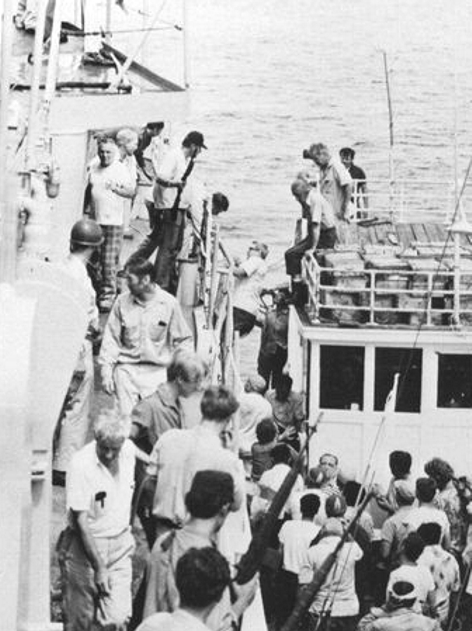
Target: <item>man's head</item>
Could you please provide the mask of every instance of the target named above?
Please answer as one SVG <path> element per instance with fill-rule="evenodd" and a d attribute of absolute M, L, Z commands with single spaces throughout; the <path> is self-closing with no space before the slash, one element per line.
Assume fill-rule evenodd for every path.
<path fill-rule="evenodd" d="M 279 443 L 271 450 L 270 454 L 274 464 L 285 464 L 290 465 L 292 458 L 292 454 L 288 445 L 283 443 Z"/>
<path fill-rule="evenodd" d="M 309 469 L 306 479 L 306 486 L 309 488 L 321 488 L 324 483 L 326 482 L 326 478 L 324 473 L 320 466 L 316 466 Z"/>
<path fill-rule="evenodd" d="M 180 605 L 183 609 L 188 608 L 202 612 L 205 619 L 213 608 L 220 600 L 225 590 L 230 585 L 230 572 L 228 563 L 221 553 L 210 547 L 197 549 L 191 548 L 177 561 L 175 577 L 176 585 L 180 598 Z"/>
<path fill-rule="evenodd" d="M 75 223 L 71 229 L 70 238 L 70 252 L 85 252 L 89 250 L 91 251 L 101 245 L 104 239 L 102 229 L 98 223 L 91 219 L 83 218 Z"/>
<path fill-rule="evenodd" d="M 355 156 L 355 152 L 352 148 L 348 147 L 345 147 L 341 149 L 339 153 L 341 161 L 348 170 L 351 166 L 353 162 Z"/>
<path fill-rule="evenodd" d="M 197 131 L 192 131 L 187 134 L 182 143 L 182 146 L 187 150 L 190 157 L 197 157 L 201 150 L 207 148 L 204 142 L 204 135 Z"/>
<path fill-rule="evenodd" d="M 191 487 L 185 497 L 185 505 L 190 515 L 194 518 L 206 520 L 211 519 L 218 518 L 218 522 L 217 526 L 221 527 L 234 499 L 234 482 L 232 477 L 229 473 L 211 470 L 203 470 L 196 473 L 193 479 Z"/>
<path fill-rule="evenodd" d="M 306 202 L 309 193 L 311 188 L 307 181 L 300 178 L 296 178 L 291 185 L 291 190 L 292 194 L 299 203 L 303 206 Z"/>
<path fill-rule="evenodd" d="M 228 197 L 224 194 L 220 192 L 216 192 L 212 194 L 211 203 L 211 211 L 212 215 L 216 216 L 223 212 L 227 211 L 229 207 L 229 202 Z"/>
<path fill-rule="evenodd" d="M 125 440 L 129 434 L 129 426 L 124 417 L 117 415 L 115 411 L 111 410 L 105 410 L 97 417 L 94 427 L 94 432 L 96 443 L 96 453 L 99 460 L 105 467 L 111 469 L 115 467 L 118 461 L 120 452 Z"/>
<path fill-rule="evenodd" d="M 292 378 L 287 374 L 283 373 L 277 380 L 275 390 L 277 400 L 282 401 L 286 401 L 290 394 L 292 388 L 293 382 Z"/>
<path fill-rule="evenodd" d="M 158 136 L 162 131 L 164 129 L 165 123 L 161 121 L 157 121 L 159 122 L 149 122 L 146 124 L 145 131 L 151 136 Z"/>
<path fill-rule="evenodd" d="M 346 512 L 347 508 L 346 501 L 343 496 L 333 494 L 329 496 L 326 500 L 325 506 L 326 516 L 339 519 L 343 517 Z"/>
<path fill-rule="evenodd" d="M 392 474 L 396 478 L 403 478 L 407 476 L 410 472 L 412 463 L 412 455 L 408 452 L 399 450 L 395 450 L 389 454 L 389 464 Z"/>
<path fill-rule="evenodd" d="M 433 458 L 425 464 L 424 469 L 425 473 L 435 481 L 439 489 L 440 490 L 444 489 L 449 482 L 454 478 L 454 470 L 448 462 L 440 458 Z"/>
<path fill-rule="evenodd" d="M 397 480 L 394 484 L 394 488 L 395 498 L 399 506 L 410 506 L 414 503 L 415 499 L 415 494 L 410 486 L 406 481 L 402 480 Z"/>
<path fill-rule="evenodd" d="M 138 133 L 134 130 L 130 128 L 123 128 L 117 132 L 116 137 L 116 143 L 118 147 L 121 151 L 123 156 L 124 155 L 130 156 L 134 154 L 138 147 L 138 139 L 139 141 Z"/>
<path fill-rule="evenodd" d="M 331 156 L 328 148 L 325 144 L 321 143 L 313 143 L 310 147 L 307 153 L 308 157 L 312 159 L 318 167 L 323 167 L 327 166 L 331 158 Z"/>
<path fill-rule="evenodd" d="M 408 534 L 403 543 L 403 553 L 406 559 L 414 564 L 421 555 L 425 548 L 425 544 L 419 533 L 413 532 Z"/>
<path fill-rule="evenodd" d="M 413 607 L 417 599 L 417 591 L 415 587 L 412 583 L 405 581 L 396 581 L 392 586 L 389 592 L 387 602 L 390 609 L 409 608 Z"/>
<path fill-rule="evenodd" d="M 201 389 L 204 381 L 208 373 L 208 366 L 204 360 L 196 353 L 192 351 L 183 349 L 177 349 L 174 353 L 170 363 L 167 369 L 167 381 L 174 382 L 177 386 L 179 396 L 186 397 Z"/>
<path fill-rule="evenodd" d="M 111 165 L 115 161 L 117 153 L 117 147 L 115 142 L 112 137 L 106 136 L 102 136 L 98 141 L 98 145 L 97 152 L 101 167 L 105 168 Z"/>
<path fill-rule="evenodd" d="M 320 457 L 319 461 L 319 465 L 327 481 L 333 480 L 337 477 L 338 471 L 338 460 L 337 456 L 329 453 L 325 453 Z"/>
<path fill-rule="evenodd" d="M 277 434 L 277 429 L 275 424 L 271 418 L 267 418 L 262 420 L 257 424 L 256 429 L 256 436 L 259 444 L 264 445 L 271 443 L 276 438 Z"/>
<path fill-rule="evenodd" d="M 429 523 L 424 523 L 419 526 L 417 533 L 421 538 L 426 546 L 435 545 L 439 544 L 441 540 L 442 536 L 442 530 L 440 524 L 436 522 L 427 522 Z"/>
<path fill-rule="evenodd" d="M 200 406 L 202 414 L 203 420 L 214 422 L 222 426 L 222 430 L 231 421 L 233 416 L 239 407 L 239 403 L 231 391 L 223 386 L 220 385 L 207 388 L 204 392 Z"/>
<path fill-rule="evenodd" d="M 302 517 L 305 519 L 313 520 L 319 510 L 320 506 L 320 499 L 315 493 L 309 493 L 301 497 L 300 502 L 300 509 Z"/>
<path fill-rule="evenodd" d="M 437 486 L 435 481 L 431 478 L 423 477 L 425 478 L 418 478 L 416 481 L 416 496 L 420 504 L 427 504 L 433 502 L 435 496 L 437 491 Z"/>
<path fill-rule="evenodd" d="M 145 259 L 139 258 L 129 263 L 126 267 L 126 277 L 129 290 L 137 299 L 142 298 L 151 290 L 155 283 L 155 269 L 153 264 Z"/>
<path fill-rule="evenodd" d="M 267 388 L 267 384 L 265 379 L 258 374 L 254 373 L 254 374 L 248 376 L 245 382 L 244 387 L 245 392 L 249 393 L 251 392 L 255 392 L 259 394 L 264 394 Z"/>
<path fill-rule="evenodd" d="M 254 256 L 258 256 L 263 259 L 266 259 L 269 251 L 268 246 L 264 243 L 254 240 L 251 244 L 248 249 L 248 257 Z"/>

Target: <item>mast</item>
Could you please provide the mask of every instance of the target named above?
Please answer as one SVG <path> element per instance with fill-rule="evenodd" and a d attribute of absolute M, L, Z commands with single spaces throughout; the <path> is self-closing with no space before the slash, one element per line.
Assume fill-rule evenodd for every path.
<path fill-rule="evenodd" d="M 12 58 L 14 0 L 3 0 L 3 15 L 1 37 L 0 82 L 0 171 L 1 175 L 0 180 L 0 282 L 11 282 L 15 279 L 16 259 L 16 239 L 17 226 L 15 205 L 8 200 L 9 179 L 8 172 L 8 111 L 10 93 Z"/>
<path fill-rule="evenodd" d="M 394 134 L 393 111 L 392 105 L 388 63 L 386 51 L 382 51 L 387 97 L 389 121 L 389 204 L 390 208 L 389 209 L 391 214 L 393 213 L 394 195 L 394 161 L 393 157 L 394 145 Z"/>

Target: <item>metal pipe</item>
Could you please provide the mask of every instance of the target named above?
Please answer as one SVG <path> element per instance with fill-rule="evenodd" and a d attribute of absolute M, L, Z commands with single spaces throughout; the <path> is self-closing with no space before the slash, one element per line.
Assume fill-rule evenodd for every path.
<path fill-rule="evenodd" d="M 189 22 L 188 15 L 188 4 L 187 0 L 183 0 L 183 51 L 184 73 L 184 86 L 187 90 L 190 86 L 190 42 L 188 27 Z"/>
<path fill-rule="evenodd" d="M 49 112 L 52 99 L 55 93 L 57 74 L 60 42 L 61 20 L 63 3 L 59 0 L 56 0 L 54 10 L 52 30 L 50 38 L 50 44 L 49 61 L 47 69 L 47 76 L 43 101 L 44 115 L 44 123 L 46 134 L 48 127 Z"/>
<path fill-rule="evenodd" d="M 3 18 L 1 36 L 0 81 L 0 171 L 1 175 L 0 180 L 0 282 L 11 282 L 15 279 L 16 261 L 16 211 L 14 203 L 9 203 L 7 198 L 8 182 L 8 170 L 7 166 L 8 156 L 8 112 L 10 96 L 12 45 L 13 41 L 13 30 L 14 0 L 3 0 Z"/>
<path fill-rule="evenodd" d="M 46 11 L 48 0 L 39 0 L 37 12 L 33 57 L 33 75 L 31 83 L 28 124 L 28 136 L 25 157 L 25 170 L 27 171 L 31 169 L 36 147 L 38 132 L 38 118 L 37 113 L 39 101 L 40 83 L 42 66 L 43 44 L 45 25 Z"/>
<path fill-rule="evenodd" d="M 111 27 L 112 5 L 112 0 L 107 0 L 106 3 L 105 27 L 105 42 L 109 42 L 111 38 Z"/>

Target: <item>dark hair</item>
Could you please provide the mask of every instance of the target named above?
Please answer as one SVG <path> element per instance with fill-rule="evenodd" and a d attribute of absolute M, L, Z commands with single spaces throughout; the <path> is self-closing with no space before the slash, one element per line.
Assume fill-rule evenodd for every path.
<path fill-rule="evenodd" d="M 234 482 L 232 476 L 228 473 L 219 471 L 207 470 L 196 472 L 191 487 L 185 497 L 185 504 L 188 511 L 192 517 L 203 519 L 209 519 L 215 517 L 223 507 L 233 502 L 234 498 Z"/>
<path fill-rule="evenodd" d="M 278 377 L 275 387 L 276 392 L 277 396 L 280 392 L 282 390 L 286 391 L 286 390 L 290 391 L 292 387 L 293 383 L 292 379 L 289 375 L 284 373 Z"/>
<path fill-rule="evenodd" d="M 437 485 L 434 479 L 425 477 L 423 478 L 418 478 L 416 481 L 416 495 L 417 499 L 421 502 L 427 503 L 432 502 L 435 496 L 437 488 Z"/>
<path fill-rule="evenodd" d="M 345 484 L 343 488 L 343 494 L 345 499 L 348 506 L 353 507 L 360 503 L 364 500 L 366 493 L 365 489 L 358 482 L 349 480 Z"/>
<path fill-rule="evenodd" d="M 226 212 L 229 207 L 229 201 L 227 196 L 221 192 L 215 192 L 212 196 L 212 204 L 215 208 L 221 212 Z"/>
<path fill-rule="evenodd" d="M 230 390 L 223 386 L 211 386 L 204 391 L 200 406 L 202 415 L 205 420 L 210 420 L 218 422 L 222 422 L 226 421 L 235 413 L 239 406 L 237 399 Z"/>
<path fill-rule="evenodd" d="M 160 131 L 164 128 L 165 124 L 164 122 L 160 121 L 158 122 L 148 122 L 145 127 L 150 130 L 153 131 Z"/>
<path fill-rule="evenodd" d="M 268 444 L 273 441 L 277 434 L 277 429 L 275 424 L 270 417 L 262 420 L 257 424 L 256 429 L 256 436 L 258 441 L 261 445 Z"/>
<path fill-rule="evenodd" d="M 441 540 L 442 534 L 442 530 L 440 524 L 433 522 L 428 522 L 420 525 L 416 533 L 421 537 L 424 542 L 426 546 L 431 545 L 439 544 Z"/>
<path fill-rule="evenodd" d="M 97 147 L 98 148 L 102 145 L 107 144 L 111 144 L 116 145 L 116 141 L 114 137 L 110 135 L 106 134 L 101 134 L 96 137 Z"/>
<path fill-rule="evenodd" d="M 331 453 L 326 452 L 321 455 L 319 459 L 319 463 L 321 466 L 321 462 L 323 458 L 327 457 L 331 458 L 335 460 L 335 463 L 336 467 L 339 463 L 339 460 L 337 456 Z"/>
<path fill-rule="evenodd" d="M 393 603 L 396 607 L 409 608 L 413 606 L 417 598 L 415 593 L 415 589 L 413 584 L 407 581 L 396 581 L 392 586 L 389 598 Z M 413 598 L 405 598 L 411 594 Z"/>
<path fill-rule="evenodd" d="M 355 155 L 355 151 L 351 148 L 349 147 L 345 147 L 341 149 L 339 153 L 341 157 L 344 156 L 354 159 Z"/>
<path fill-rule="evenodd" d="M 179 378 L 188 383 L 195 382 L 199 379 L 203 379 L 208 373 L 208 366 L 201 356 L 193 351 L 178 348 L 173 355 L 170 363 L 167 368 L 167 381 L 175 381 Z"/>
<path fill-rule="evenodd" d="M 332 517 L 337 518 L 343 517 L 346 512 L 347 507 L 346 502 L 343 496 L 334 494 L 329 496 L 326 500 L 325 505 L 325 511 L 328 518 Z"/>
<path fill-rule="evenodd" d="M 405 475 L 409 473 L 411 468 L 412 462 L 412 455 L 408 452 L 399 450 L 395 450 L 389 454 L 389 464 L 393 475 L 396 477 Z"/>
<path fill-rule="evenodd" d="M 219 601 L 230 582 L 230 572 L 227 560 L 215 549 L 211 547 L 197 549 L 189 548 L 178 561 L 176 567 L 176 584 L 180 597 L 181 606 L 202 609 Z"/>
<path fill-rule="evenodd" d="M 149 275 L 151 281 L 155 283 L 156 277 L 154 264 L 150 261 L 146 259 L 142 258 L 137 258 L 127 263 L 126 268 L 126 272 L 134 275 L 141 279 L 145 276 Z"/>
<path fill-rule="evenodd" d="M 440 490 L 444 489 L 447 484 L 454 478 L 454 471 L 450 464 L 441 458 L 433 458 L 424 465 L 424 470 L 427 475 L 436 481 L 437 485 Z"/>
<path fill-rule="evenodd" d="M 301 497 L 300 502 L 300 507 L 301 513 L 303 517 L 312 518 L 318 513 L 320 506 L 320 499 L 315 493 L 309 493 Z"/>
<path fill-rule="evenodd" d="M 279 443 L 271 450 L 270 455 L 274 463 L 274 464 L 278 464 L 282 463 L 289 464 L 291 460 L 291 452 L 289 447 L 284 443 Z"/>
<path fill-rule="evenodd" d="M 403 551 L 407 559 L 414 562 L 420 557 L 425 547 L 425 544 L 421 536 L 417 532 L 413 532 L 408 534 L 403 543 Z"/>

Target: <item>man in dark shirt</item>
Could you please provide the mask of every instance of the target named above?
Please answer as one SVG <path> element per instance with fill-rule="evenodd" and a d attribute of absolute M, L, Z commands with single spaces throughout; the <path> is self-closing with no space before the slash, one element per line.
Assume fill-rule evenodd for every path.
<path fill-rule="evenodd" d="M 339 153 L 341 161 L 349 173 L 353 181 L 353 202 L 358 209 L 369 209 L 367 192 L 366 175 L 363 169 L 353 163 L 355 152 L 351 147 L 346 147 L 341 149 Z M 359 218 L 361 215 L 360 211 L 358 211 Z"/>

